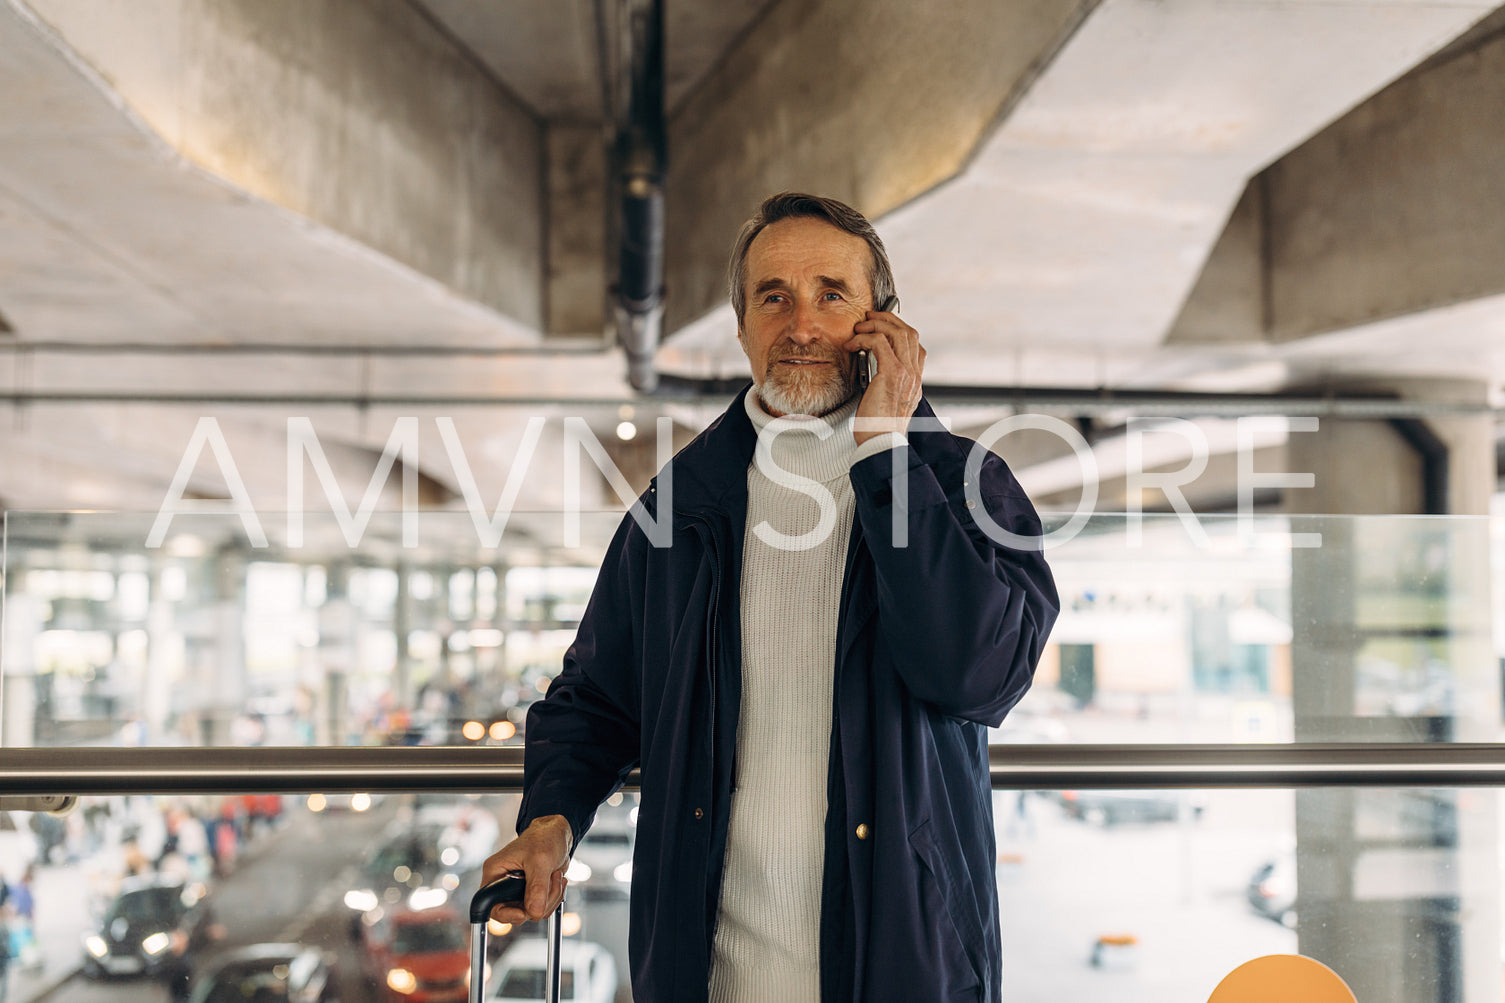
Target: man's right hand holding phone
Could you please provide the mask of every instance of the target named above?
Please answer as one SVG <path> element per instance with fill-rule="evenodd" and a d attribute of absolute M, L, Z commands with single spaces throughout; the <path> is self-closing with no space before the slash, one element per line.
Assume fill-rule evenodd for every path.
<path fill-rule="evenodd" d="M 852 335 L 843 347 L 850 352 L 866 351 L 876 362 L 876 371 L 863 394 L 856 415 L 860 420 L 853 436 L 858 444 L 887 431 L 904 434 L 921 398 L 921 380 L 926 352 L 919 342 L 917 330 L 909 326 L 890 310 L 867 310 L 864 319 L 855 324 Z M 891 306 L 890 300 L 880 306 Z M 856 363 L 863 364 L 860 355 Z"/>

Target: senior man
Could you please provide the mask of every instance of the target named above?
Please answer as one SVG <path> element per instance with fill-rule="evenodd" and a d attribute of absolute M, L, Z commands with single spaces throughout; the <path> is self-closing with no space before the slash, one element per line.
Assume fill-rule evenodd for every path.
<path fill-rule="evenodd" d="M 510 869 L 527 872 L 525 908 L 497 908 L 500 921 L 540 920 L 558 903 L 571 850 L 628 771 L 640 766 L 642 786 L 633 874 L 629 950 L 634 998 L 644 1003 L 1000 999 L 1001 963 L 987 733 L 1025 693 L 1058 607 L 1057 592 L 1038 546 L 1041 524 L 1003 460 L 942 429 L 920 394 L 925 354 L 916 331 L 894 313 L 894 280 L 882 241 L 861 213 L 832 199 L 786 192 L 766 199 L 733 245 L 729 287 L 754 384 L 672 461 L 672 485 L 652 484 L 640 502 L 656 520 L 667 503 L 673 535 L 655 542 L 631 515 L 617 529 L 563 672 L 529 714 L 519 836 L 485 863 L 487 881 Z M 858 351 L 877 363 L 864 390 L 858 376 Z"/>

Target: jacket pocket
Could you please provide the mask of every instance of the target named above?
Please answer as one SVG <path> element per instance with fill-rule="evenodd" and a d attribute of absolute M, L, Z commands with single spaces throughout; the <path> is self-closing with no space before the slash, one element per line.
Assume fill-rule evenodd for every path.
<path fill-rule="evenodd" d="M 909 835 L 910 847 L 922 865 L 921 874 L 920 902 L 926 912 L 937 919 L 927 933 L 937 939 L 936 949 L 945 967 L 942 985 L 937 987 L 947 993 L 946 999 L 973 1000 L 982 999 L 982 977 L 976 954 L 983 942 L 980 920 L 966 902 L 969 895 L 936 843 L 929 819 L 924 819 Z"/>

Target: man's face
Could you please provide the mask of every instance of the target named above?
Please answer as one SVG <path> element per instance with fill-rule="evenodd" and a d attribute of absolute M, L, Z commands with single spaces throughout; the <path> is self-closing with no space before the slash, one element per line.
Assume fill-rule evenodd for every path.
<path fill-rule="evenodd" d="M 746 276 L 746 310 L 739 326 L 739 339 L 747 355 L 765 409 L 776 416 L 787 414 L 823 415 L 839 408 L 853 397 L 856 389 L 854 356 L 841 348 L 871 305 L 869 274 L 871 255 L 865 241 L 815 218 L 792 218 L 773 223 L 761 231 L 748 249 Z"/>

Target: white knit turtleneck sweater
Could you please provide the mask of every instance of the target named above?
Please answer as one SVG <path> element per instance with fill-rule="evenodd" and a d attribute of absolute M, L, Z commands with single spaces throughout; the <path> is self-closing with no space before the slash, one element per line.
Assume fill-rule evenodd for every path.
<path fill-rule="evenodd" d="M 773 430 L 753 391 L 746 395 L 746 409 L 776 470 L 755 459 L 747 473 L 748 507 L 741 581 L 741 701 L 737 740 L 737 767 L 710 979 L 711 1003 L 787 1003 L 819 1000 L 820 917 L 837 619 L 855 500 L 848 473 L 852 464 L 904 441 L 896 434 L 879 435 L 858 447 L 852 435 L 856 400 L 821 419 L 790 419 Z M 812 498 L 813 480 L 828 491 L 835 506 Z M 808 480 L 791 483 L 789 473 Z"/>

